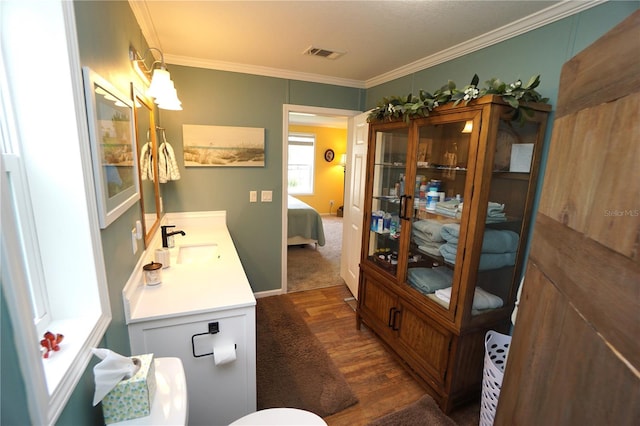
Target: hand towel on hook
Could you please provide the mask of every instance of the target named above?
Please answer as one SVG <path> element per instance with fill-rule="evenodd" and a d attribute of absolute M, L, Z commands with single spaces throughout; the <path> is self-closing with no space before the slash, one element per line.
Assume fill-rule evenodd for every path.
<path fill-rule="evenodd" d="M 163 142 L 159 148 L 158 162 L 159 170 L 159 183 L 165 183 L 171 180 L 176 180 L 180 179 L 180 174 L 173 149 L 168 142 Z"/>

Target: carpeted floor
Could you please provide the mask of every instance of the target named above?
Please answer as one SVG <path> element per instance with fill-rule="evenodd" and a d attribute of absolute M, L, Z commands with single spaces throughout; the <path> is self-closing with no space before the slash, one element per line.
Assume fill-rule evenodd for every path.
<path fill-rule="evenodd" d="M 309 328 L 287 295 L 280 295 L 258 299 L 256 308 L 257 330 L 257 409 L 277 407 L 297 408 L 313 412 L 322 417 L 329 416 L 357 403 L 358 400 L 345 378 L 327 353 L 322 344 Z"/>
<path fill-rule="evenodd" d="M 288 247 L 287 264 L 287 284 L 288 292 L 294 292 L 327 287 L 345 284 L 340 275 L 340 261 L 342 242 L 342 230 L 343 222 L 341 217 L 324 215 L 322 218 L 326 242 L 324 246 L 315 248 L 313 245 L 295 246 Z"/>

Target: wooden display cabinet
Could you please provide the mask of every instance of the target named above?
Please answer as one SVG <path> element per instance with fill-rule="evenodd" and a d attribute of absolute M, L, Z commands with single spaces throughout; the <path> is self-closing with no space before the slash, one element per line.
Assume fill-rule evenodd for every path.
<path fill-rule="evenodd" d="M 514 110 L 497 96 L 488 95 L 464 105 L 438 107 L 425 118 L 371 124 L 369 134 L 364 229 L 361 255 L 357 327 L 363 322 L 370 327 L 436 400 L 445 412 L 480 397 L 484 352 L 484 338 L 488 329 L 507 333 L 522 272 L 544 135 L 550 106 L 545 104 L 527 104 L 532 113 L 523 123 L 510 121 Z"/>

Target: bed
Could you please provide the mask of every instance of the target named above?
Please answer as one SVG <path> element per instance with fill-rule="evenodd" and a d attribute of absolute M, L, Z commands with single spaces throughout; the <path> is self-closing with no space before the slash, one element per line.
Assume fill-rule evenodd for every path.
<path fill-rule="evenodd" d="M 321 246 L 325 246 L 325 238 L 322 220 L 318 212 L 309 205 L 294 197 L 288 196 L 288 233 L 287 246 L 296 245 L 312 244 Z"/>

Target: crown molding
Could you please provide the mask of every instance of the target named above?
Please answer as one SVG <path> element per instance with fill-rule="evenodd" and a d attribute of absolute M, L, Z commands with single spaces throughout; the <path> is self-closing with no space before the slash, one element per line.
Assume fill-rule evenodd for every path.
<path fill-rule="evenodd" d="M 268 67 L 229 62 L 208 60 L 197 58 L 176 55 L 164 54 L 165 62 L 171 64 L 218 70 L 272 77 L 295 80 L 350 87 L 355 88 L 365 88 L 365 82 L 361 80 L 349 79 L 328 76 Z"/>
<path fill-rule="evenodd" d="M 396 69 L 365 81 L 365 88 L 370 88 L 393 80 L 437 65 L 463 56 L 552 23 L 603 3 L 608 0 L 574 1 L 567 0 L 497 29 L 449 48 Z"/>
<path fill-rule="evenodd" d="M 161 44 L 153 23 L 153 21 L 147 7 L 146 1 L 136 0 L 129 0 L 128 2 L 132 10 L 143 35 L 149 46 L 157 47 L 161 49 Z"/>
<path fill-rule="evenodd" d="M 566 0 L 502 27 L 429 56 L 423 58 L 391 71 L 366 80 L 348 79 L 267 67 L 220 61 L 215 61 L 169 54 L 164 55 L 165 63 L 202 68 L 295 80 L 363 89 L 367 89 L 388 82 L 460 57 L 544 26 L 604 3 L 609 0 L 590 0 L 586 1 Z M 129 0 L 130 5 L 141 29 L 150 46 L 161 46 L 145 1 Z"/>

